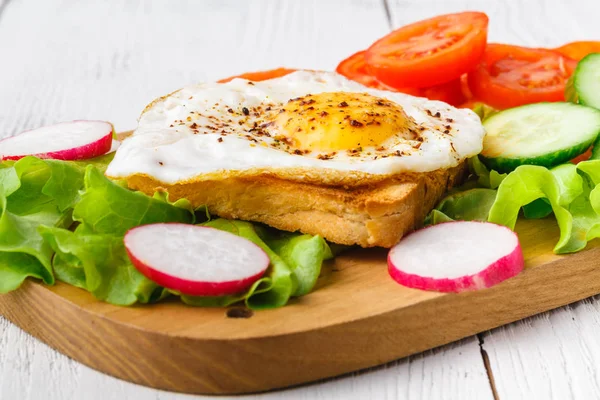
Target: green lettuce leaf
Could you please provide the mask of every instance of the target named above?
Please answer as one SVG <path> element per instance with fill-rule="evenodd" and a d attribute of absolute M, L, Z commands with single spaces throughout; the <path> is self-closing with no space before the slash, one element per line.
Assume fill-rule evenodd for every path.
<path fill-rule="evenodd" d="M 188 209 L 178 207 L 176 203 L 172 205 L 159 198 L 149 197 L 142 193 L 131 191 L 105 177 L 100 171 L 92 166 L 88 166 L 85 173 L 85 188 L 80 200 L 74 207 L 73 218 L 84 225 L 90 232 L 122 236 L 130 229 L 136 226 L 153 223 L 164 222 L 173 222 L 192 223 L 195 215 Z M 182 202 L 186 205 L 190 203 Z"/>
<path fill-rule="evenodd" d="M 113 154 L 91 160 L 76 162 L 53 160 L 42 160 L 35 157 L 25 157 L 17 161 L 2 162 L 0 170 L 0 283 L 0 291 L 5 292 L 15 289 L 29 276 L 40 279 L 49 284 L 55 283 L 52 264 L 53 251 L 50 245 L 41 235 L 39 229 L 50 228 L 66 228 L 71 225 L 73 208 L 80 199 L 80 192 L 84 185 L 84 179 L 87 163 L 106 168 Z"/>
<path fill-rule="evenodd" d="M 42 224 L 53 225 L 67 225 L 68 218 L 59 213 L 55 206 L 50 205 L 42 209 L 38 208 L 35 213 L 28 215 L 16 215 L 7 210 L 7 198 L 0 193 L 0 283 L 0 291 L 4 293 L 19 287 L 26 277 L 31 276 L 40 279 L 49 284 L 54 283 L 54 278 L 52 273 L 51 264 L 52 251 L 37 232 L 37 227 Z"/>
<path fill-rule="evenodd" d="M 477 183 L 480 187 L 484 188 L 495 189 L 499 187 L 499 186 L 507 175 L 505 172 L 501 174 L 494 170 L 489 170 L 481 161 L 477 155 L 469 159 L 469 168 L 472 174 L 477 177 Z"/>
<path fill-rule="evenodd" d="M 600 237 L 600 160 L 593 160 L 581 162 L 577 165 L 577 170 L 582 177 L 583 187 L 583 193 L 567 206 L 573 217 L 572 237 L 568 244 L 564 246 L 565 252 L 574 252 L 583 249 L 590 240 Z"/>
<path fill-rule="evenodd" d="M 7 293 L 20 287 L 23 282 L 27 277 L 31 277 L 43 280 L 46 284 L 52 284 L 54 280 L 53 276 L 49 273 L 47 267 L 41 263 L 39 258 L 30 254 L 23 252 L 12 252 L 0 251 L 0 293 Z"/>
<path fill-rule="evenodd" d="M 2 185 L 7 196 L 7 210 L 16 215 L 24 215 L 31 214 L 46 207 L 52 203 L 52 198 L 42 193 L 42 189 L 50 177 L 51 171 L 47 164 L 43 161 L 33 157 L 26 157 L 15 162 L 12 168 L 2 170 Z"/>
<path fill-rule="evenodd" d="M 507 176 L 499 186 L 496 200 L 491 208 L 488 221 L 504 225 L 512 229 L 514 229 L 520 209 L 525 205 L 530 203 L 537 199 L 542 198 L 548 199 L 553 210 L 559 221 L 564 221 L 563 217 L 569 219 L 568 212 L 560 206 L 560 186 L 552 173 L 547 169 L 543 167 L 528 165 L 524 165 L 519 167 Z"/>
<path fill-rule="evenodd" d="M 559 186 L 559 205 L 566 206 L 575 200 L 583 191 L 583 178 L 578 174 L 576 166 L 572 164 L 565 164 L 554 167 L 550 171 L 556 179 Z M 525 218 L 534 219 L 545 218 L 553 212 L 551 203 L 545 198 L 540 198 L 522 207 Z"/>
<path fill-rule="evenodd" d="M 425 223 L 429 225 L 456 220 L 472 220 L 487 221 L 490 210 L 496 198 L 496 191 L 491 189 L 483 188 L 476 188 L 460 192 L 455 193 L 444 198 L 432 212 L 427 217 Z"/>
<path fill-rule="evenodd" d="M 600 176 L 600 164 L 591 164 L 597 162 L 586 162 L 581 165 L 565 164 L 549 170 L 542 167 L 530 166 L 522 166 L 509 175 L 498 190 L 497 201 L 490 213 L 489 221 L 503 224 L 513 228 L 519 211 L 519 204 L 543 198 L 552 210 L 560 229 L 560 237 L 554 249 L 555 253 L 559 254 L 575 252 L 584 249 L 589 240 L 599 236 L 600 216 L 592 204 L 592 193 L 595 189 L 596 182 L 586 176 L 585 169 Z"/>
<path fill-rule="evenodd" d="M 52 250 L 37 231 L 38 226 L 67 227 L 72 223 L 71 211 L 62 206 L 77 196 L 82 180 L 78 181 L 76 175 L 72 182 L 55 185 L 63 179 L 63 174 L 72 173 L 74 169 L 65 162 L 51 162 L 33 157 L 26 157 L 14 162 L 4 163 L 0 173 L 0 292 L 4 293 L 17 288 L 29 276 L 40 279 L 49 284 L 55 283 L 51 264 Z M 51 185 L 61 186 L 55 191 Z"/>
<path fill-rule="evenodd" d="M 159 289 L 158 285 L 148 279 L 134 268 L 129 259 L 125 250 L 122 237 L 104 234 L 88 234 L 56 228 L 40 227 L 40 233 L 56 253 L 53 262 L 54 270 L 58 279 L 89 291 L 98 299 L 117 305 L 131 305 L 137 302 L 148 303 L 151 299 L 154 292 Z"/>
<path fill-rule="evenodd" d="M 583 161 L 576 165 L 569 163 L 558 166 L 549 170 L 543 167 L 526 165 L 521 166 L 502 178 L 495 191 L 490 179 L 491 173 L 475 159 L 471 164 L 471 170 L 476 177 L 478 185 L 484 187 L 452 193 L 444 199 L 438 205 L 428 216 L 426 222 L 432 224 L 458 219 L 467 220 L 481 220 L 487 211 L 487 220 L 513 229 L 521 210 L 526 218 L 543 218 L 553 214 L 560 229 L 560 236 L 553 252 L 559 254 L 581 251 L 589 241 L 600 236 L 600 160 Z M 481 192 L 487 190 L 491 192 Z"/>
<path fill-rule="evenodd" d="M 554 176 L 559 187 L 559 204 L 565 206 L 571 203 L 583 193 L 584 189 L 583 184 L 584 184 L 584 180 L 578 171 L 578 167 L 576 165 L 568 163 L 554 167 L 550 171 Z"/>
<path fill-rule="evenodd" d="M 80 196 L 80 191 L 83 186 L 85 169 L 74 163 L 70 163 L 62 161 L 52 160 L 46 160 L 45 163 L 49 168 L 51 172 L 50 177 L 42 189 L 42 193 L 53 199 L 59 210 L 64 211 L 68 209 L 72 209 L 79 200 Z"/>
<path fill-rule="evenodd" d="M 99 170 L 103 175 L 108 167 L 108 166 L 115 156 L 115 152 L 112 152 L 92 159 L 84 160 L 73 161 L 69 163 L 73 164 L 80 168 L 84 170 L 90 165 L 94 167 Z"/>
<path fill-rule="evenodd" d="M 0 163 L 0 293 L 16 289 L 29 275 L 52 285 L 55 278 L 91 292 L 96 298 L 117 305 L 126 305 L 158 301 L 169 295 L 179 295 L 184 303 L 205 306 L 225 306 L 243 300 L 250 309 L 261 309 L 283 306 L 294 296 L 304 295 L 313 289 L 320 274 L 323 261 L 333 257 L 333 251 L 321 237 L 291 233 L 284 233 L 246 222 L 221 219 L 211 220 L 205 208 L 194 209 L 186 199 L 170 202 L 167 193 L 157 193 L 151 197 L 129 190 L 123 182 L 109 180 L 101 173 L 113 156 L 109 155 L 85 162 L 69 162 L 26 157 L 20 160 Z M 131 227 L 158 222 L 172 222 L 193 223 L 198 219 L 209 220 L 206 225 L 245 237 L 260 246 L 269 256 L 271 263 L 266 274 L 247 291 L 234 296 L 208 297 L 192 297 L 178 294 L 158 286 L 135 269 L 128 258 L 123 242 L 123 236 Z M 336 252 L 344 247 L 335 247 Z"/>
<path fill-rule="evenodd" d="M 523 214 L 525 218 L 530 219 L 540 219 L 544 218 L 548 216 L 553 213 L 552 207 L 548 200 L 544 198 L 540 198 L 535 200 L 530 203 L 523 206 Z"/>
<path fill-rule="evenodd" d="M 280 234 L 267 236 L 261 235 L 266 243 L 288 266 L 292 272 L 292 276 L 296 284 L 293 296 L 301 296 L 310 292 L 314 287 L 320 274 L 323 261 L 333 258 L 333 254 L 329 246 L 322 237 L 316 236 L 297 234 Z"/>

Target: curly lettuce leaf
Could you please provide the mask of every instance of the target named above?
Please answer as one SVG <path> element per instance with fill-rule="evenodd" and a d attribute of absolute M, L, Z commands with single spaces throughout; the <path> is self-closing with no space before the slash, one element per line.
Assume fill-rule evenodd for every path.
<path fill-rule="evenodd" d="M 555 253 L 560 254 L 580 251 L 586 247 L 588 241 L 599 236 L 600 218 L 592 203 L 592 195 L 599 180 L 590 179 L 585 172 L 586 169 L 600 176 L 600 164 L 593 165 L 591 161 L 580 165 L 566 164 L 548 170 L 542 167 L 524 166 L 518 168 L 509 177 L 513 176 L 506 187 L 499 186 L 498 195 L 498 205 L 494 215 L 490 212 L 490 222 L 501 223 L 513 228 L 518 214 L 518 202 L 523 203 L 533 198 L 542 199 L 550 206 L 560 229 L 560 238 L 554 249 Z"/>
<path fill-rule="evenodd" d="M 45 163 L 50 169 L 51 173 L 50 177 L 42 189 L 42 193 L 53 199 L 59 210 L 64 211 L 68 209 L 72 209 L 79 200 L 80 196 L 80 191 L 83 186 L 85 169 L 80 167 L 73 163 L 68 163 L 63 161 L 51 160 L 46 160 Z"/>
<path fill-rule="evenodd" d="M 53 276 L 48 271 L 47 267 L 40 262 L 40 258 L 24 252 L 10 252 L 0 251 L 0 293 L 7 293 L 20 287 L 23 282 L 27 277 L 31 277 L 42 280 L 47 284 L 52 284 L 54 280 Z"/>
<path fill-rule="evenodd" d="M 70 162 L 71 164 L 75 165 L 83 170 L 83 171 L 90 165 L 94 167 L 99 170 L 103 175 L 108 167 L 108 166 L 115 156 L 115 152 L 111 152 L 101 156 L 90 159 L 74 161 Z"/>
<path fill-rule="evenodd" d="M 137 302 L 144 303 L 149 302 L 153 294 L 159 287 L 135 269 L 129 259 L 125 250 L 122 237 L 112 235 L 80 233 L 58 228 L 40 227 L 40 233 L 56 252 L 53 262 L 56 277 L 60 280 L 89 291 L 98 299 L 117 305 L 131 305 Z"/>
<path fill-rule="evenodd" d="M 444 198 L 426 219 L 425 223 L 428 225 L 457 220 L 471 220 L 486 221 L 491 208 L 496 198 L 496 191 L 491 189 L 483 188 L 476 188 L 460 192 L 455 193 Z"/>
<path fill-rule="evenodd" d="M 40 279 L 49 284 L 55 283 L 51 265 L 52 251 L 37 231 L 38 226 L 68 227 L 72 222 L 70 209 L 62 208 L 67 200 L 76 197 L 82 181 L 74 180 L 59 185 L 61 190 L 52 190 L 52 186 L 61 180 L 64 173 L 72 173 L 75 169 L 65 162 L 59 161 L 52 162 L 31 157 L 25 157 L 15 162 L 4 163 L 0 173 L 0 292 L 17 289 L 28 276 Z"/>
<path fill-rule="evenodd" d="M 540 219 L 544 218 L 548 216 L 553 213 L 552 207 L 548 200 L 544 198 L 539 198 L 530 203 L 523 206 L 523 216 L 527 219 Z"/>
<path fill-rule="evenodd" d="M 501 174 L 494 170 L 489 170 L 481 161 L 478 156 L 476 156 L 469 159 L 469 168 L 472 174 L 477 177 L 477 183 L 480 187 L 484 188 L 495 189 L 499 187 L 503 180 L 507 176 L 506 172 Z"/>
<path fill-rule="evenodd" d="M 310 292 L 314 287 L 320 274 L 322 262 L 329 259 L 333 258 L 333 253 L 329 246 L 323 238 L 319 236 L 315 236 L 299 234 L 289 234 L 272 235 L 269 237 L 261 236 L 266 243 L 288 266 L 292 272 L 292 276 L 296 283 L 296 287 L 292 295 L 295 296 L 301 296 Z"/>
<path fill-rule="evenodd" d="M 130 191 L 117 183 L 111 181 L 93 166 L 88 166 L 85 173 L 85 188 L 80 200 L 74 207 L 73 218 L 84 225 L 90 232 L 120 236 L 124 235 L 128 230 L 136 226 L 160 222 L 173 222 L 192 223 L 194 216 L 189 209 L 179 207 L 175 204 L 170 204 L 159 198 L 150 197 L 142 193 Z"/>
<path fill-rule="evenodd" d="M 25 215 L 34 213 L 52 203 L 53 199 L 42 192 L 44 186 L 51 176 L 51 170 L 45 162 L 39 159 L 32 157 L 26 157 L 15 162 L 12 168 L 2 170 L 2 185 L 7 196 L 7 210 L 17 215 Z"/>
<path fill-rule="evenodd" d="M 584 178 L 579 174 L 577 166 L 569 163 L 556 166 L 550 170 L 556 180 L 559 187 L 559 204 L 565 206 L 571 203 L 584 192 Z"/>
<path fill-rule="evenodd" d="M 31 276 L 42 280 L 49 285 L 55 282 L 51 267 L 52 250 L 44 241 L 37 231 L 37 227 L 42 224 L 60 225 L 64 218 L 54 206 L 50 205 L 47 209 L 42 209 L 33 214 L 27 215 L 16 215 L 7 210 L 7 198 L 1 193 L 0 196 L 0 294 L 18 288 L 27 277 Z"/>
<path fill-rule="evenodd" d="M 583 179 L 583 192 L 569 206 L 569 210 L 573 216 L 573 230 L 571 244 L 571 248 L 567 248 L 568 252 L 577 251 L 583 249 L 590 240 L 600 237 L 600 160 L 594 160 L 581 162 L 577 165 L 577 169 Z"/>
<path fill-rule="evenodd" d="M 545 198 L 549 201 L 560 228 L 561 234 L 559 241 L 555 248 L 555 252 L 561 252 L 570 240 L 572 224 L 572 215 L 560 205 L 561 190 L 556 178 L 549 170 L 543 167 L 528 165 L 519 167 L 507 176 L 499 187 L 495 203 L 490 210 L 488 221 L 506 226 L 514 229 L 521 207 L 541 198 Z"/>
<path fill-rule="evenodd" d="M 160 287 L 145 277 L 134 268 L 127 255 L 121 235 L 95 233 L 89 229 L 81 226 L 73 232 L 65 229 L 46 227 L 39 227 L 40 234 L 52 248 L 55 253 L 52 265 L 57 279 L 89 291 L 98 299 L 117 305 L 129 305 L 157 301 L 169 294 L 179 296 L 183 302 L 190 305 L 207 307 L 226 306 L 242 301 L 250 308 L 255 310 L 285 306 L 291 297 L 305 294 L 312 289 L 320 273 L 322 262 L 332 256 L 330 249 L 321 237 L 297 234 L 273 235 L 265 235 L 262 229 L 248 222 L 222 219 L 216 219 L 203 224 L 239 235 L 259 245 L 269 256 L 271 264 L 266 274 L 244 293 L 228 296 L 188 296 Z"/>
<path fill-rule="evenodd" d="M 1 162 L 0 176 L 0 293 L 16 289 L 29 276 L 43 280 L 46 284 L 54 284 L 54 277 L 52 263 L 53 250 L 40 234 L 37 228 L 68 228 L 72 223 L 72 213 L 74 205 L 80 200 L 80 192 L 84 185 L 85 163 L 91 163 L 98 166 L 107 165 L 113 155 L 108 155 L 84 162 L 74 162 L 55 160 L 42 160 L 35 157 L 25 157 L 17 161 Z"/>
<path fill-rule="evenodd" d="M 491 189 L 489 177 L 491 173 L 476 161 L 471 164 L 471 169 L 476 175 L 478 183 L 486 189 L 473 189 L 451 194 L 443 200 L 429 215 L 426 222 L 433 224 L 456 219 L 481 219 L 488 206 L 487 221 L 506 225 L 513 230 L 521 210 L 526 218 L 543 218 L 553 214 L 560 229 L 560 237 L 554 249 L 557 254 L 569 253 L 583 250 L 589 241 L 600 236 L 600 160 L 582 161 L 578 165 L 570 164 L 563 164 L 549 170 L 539 166 L 523 165 L 504 177 L 496 190 Z M 493 190 L 495 197 L 490 192 L 484 200 L 477 197 L 484 195 L 479 190 Z"/>
<path fill-rule="evenodd" d="M 312 290 L 320 273 L 323 261 L 334 256 L 332 250 L 321 237 L 291 233 L 283 233 L 246 222 L 220 219 L 211 221 L 205 208 L 194 209 L 186 199 L 170 202 L 167 193 L 157 193 L 151 197 L 130 190 L 121 182 L 110 181 L 101 172 L 113 155 L 101 157 L 90 163 L 38 159 L 34 157 L 26 157 L 20 160 L 0 163 L 0 293 L 16 289 L 30 275 L 51 285 L 55 278 L 89 291 L 98 299 L 117 305 L 127 305 L 157 301 L 169 295 L 179 295 L 159 286 L 142 275 L 131 264 L 123 244 L 123 234 L 132 227 L 155 222 L 175 222 L 192 223 L 197 219 L 208 219 L 207 225 L 237 234 L 258 244 L 270 256 L 271 264 L 266 274 L 246 292 L 234 296 L 206 297 L 181 296 L 181 300 L 189 304 L 205 306 L 225 306 L 243 300 L 250 309 L 261 309 L 283 306 L 294 296 L 301 296 Z M 73 224 L 74 219 L 78 224 L 74 231 L 66 229 Z"/>
<path fill-rule="evenodd" d="M 567 206 L 576 199 L 579 195 L 583 193 L 583 178 L 578 174 L 576 166 L 572 164 L 564 164 L 552 168 L 550 171 L 554 176 L 559 186 L 559 204 L 563 206 Z M 540 198 L 522 207 L 525 218 L 532 219 L 537 219 L 544 218 L 550 215 L 553 211 L 551 203 L 545 198 Z"/>

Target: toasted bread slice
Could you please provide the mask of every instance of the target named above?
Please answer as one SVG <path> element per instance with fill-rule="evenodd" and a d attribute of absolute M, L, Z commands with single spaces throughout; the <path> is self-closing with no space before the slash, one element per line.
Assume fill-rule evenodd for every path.
<path fill-rule="evenodd" d="M 201 181 L 170 185 L 164 184 L 144 175 L 132 175 L 127 180 L 130 188 L 150 195 L 157 191 L 168 191 L 171 200 L 186 198 L 195 206 L 206 206 L 211 214 L 226 218 L 260 222 L 275 228 L 287 231 L 298 231 L 323 237 L 330 242 L 348 245 L 359 245 L 363 247 L 390 247 L 397 243 L 403 235 L 421 226 L 426 215 L 442 197 L 447 190 L 463 179 L 467 165 L 463 162 L 457 167 L 425 173 L 410 173 L 369 186 L 349 189 L 295 182 L 272 177 L 233 178 L 215 181 Z"/>

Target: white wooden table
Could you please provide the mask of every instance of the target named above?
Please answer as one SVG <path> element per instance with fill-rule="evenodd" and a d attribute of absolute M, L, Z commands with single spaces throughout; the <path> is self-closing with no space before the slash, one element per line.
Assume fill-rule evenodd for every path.
<path fill-rule="evenodd" d="M 434 15 L 468 9 L 486 11 L 490 17 L 489 40 L 532 46 L 553 46 L 577 39 L 600 39 L 600 0 L 395 0 L 252 1 L 220 0 L 194 1 L 143 0 L 0 0 L 0 136 L 15 134 L 23 130 L 58 121 L 77 119 L 103 119 L 113 121 L 118 130 L 133 129 L 141 109 L 153 98 L 195 81 L 211 80 L 242 72 L 283 66 L 332 70 L 345 56 L 365 47 L 395 27 Z M 495 399 L 588 399 L 600 397 L 600 301 L 590 299 L 469 338 L 462 341 L 372 370 L 319 383 L 268 394 L 249 396 L 258 399 L 334 398 L 351 399 Z M 57 353 L 0 317 L 0 399 L 189 399 L 198 397 L 163 392 L 127 383 L 92 370 Z"/>

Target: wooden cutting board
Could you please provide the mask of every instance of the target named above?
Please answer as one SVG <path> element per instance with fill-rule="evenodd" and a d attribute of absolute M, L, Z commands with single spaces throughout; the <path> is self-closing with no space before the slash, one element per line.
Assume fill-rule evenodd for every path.
<path fill-rule="evenodd" d="M 129 381 L 161 389 L 192 393 L 240 393 L 265 391 L 334 376 L 384 363 L 454 341 L 467 336 L 600 293 L 600 246 L 594 241 L 586 251 L 566 256 L 553 255 L 552 249 L 558 237 L 558 230 L 553 220 L 520 221 L 517 227 L 526 260 L 526 270 L 518 276 L 490 289 L 460 294 L 442 294 L 409 289 L 398 285 L 388 277 L 385 250 L 357 250 L 343 255 L 324 266 L 317 288 L 307 296 L 293 300 L 283 308 L 252 313 L 240 307 L 207 309 L 190 307 L 173 300 L 151 306 L 119 307 L 97 301 L 88 292 L 60 283 L 52 287 L 28 281 L 18 290 L 0 297 L 0 313 L 20 327 L 66 355 L 95 369 Z"/>

